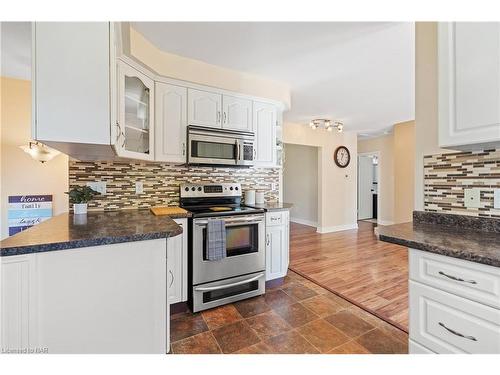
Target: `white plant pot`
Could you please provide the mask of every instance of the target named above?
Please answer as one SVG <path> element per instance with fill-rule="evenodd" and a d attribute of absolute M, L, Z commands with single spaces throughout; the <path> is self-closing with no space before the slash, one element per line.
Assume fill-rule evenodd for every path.
<path fill-rule="evenodd" d="M 74 204 L 73 206 L 74 214 L 77 215 L 87 214 L 88 203 L 81 203 L 79 204 Z"/>

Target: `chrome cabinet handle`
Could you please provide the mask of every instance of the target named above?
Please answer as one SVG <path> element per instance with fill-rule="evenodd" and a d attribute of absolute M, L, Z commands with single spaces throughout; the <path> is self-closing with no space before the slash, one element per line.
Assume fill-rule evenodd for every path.
<path fill-rule="evenodd" d="M 269 246 L 270 244 L 270 238 L 269 234 L 266 234 L 266 246 Z"/>
<path fill-rule="evenodd" d="M 121 127 L 118 121 L 116 121 L 116 125 L 118 129 L 118 132 L 116 138 L 115 143 L 118 142 L 119 139 L 122 134 L 123 134 L 122 131 Z"/>
<path fill-rule="evenodd" d="M 476 284 L 478 283 L 474 280 L 466 280 L 450 275 L 447 274 L 441 271 L 437 272 L 441 275 L 446 277 L 455 281 L 464 282 L 472 284 Z"/>
<path fill-rule="evenodd" d="M 182 144 L 182 155 L 185 156 L 186 150 L 186 145 L 184 141 Z"/>
<path fill-rule="evenodd" d="M 220 123 L 221 116 L 221 112 L 219 111 L 217 111 L 216 120 L 217 123 Z"/>
<path fill-rule="evenodd" d="M 225 111 L 223 114 L 223 123 L 226 124 L 227 122 L 227 116 Z"/>
<path fill-rule="evenodd" d="M 253 160 L 256 160 L 256 149 L 257 148 L 253 147 Z"/>
<path fill-rule="evenodd" d="M 440 322 L 438 324 L 452 334 L 472 341 L 477 341 L 477 339 L 476 338 L 472 336 L 468 336 L 460 333 L 454 330 L 447 327 L 446 326 L 444 323 Z"/>
<path fill-rule="evenodd" d="M 170 269 L 169 272 L 171 276 L 171 282 L 170 282 L 169 286 L 170 288 L 173 284 L 174 280 L 174 275 Z"/>

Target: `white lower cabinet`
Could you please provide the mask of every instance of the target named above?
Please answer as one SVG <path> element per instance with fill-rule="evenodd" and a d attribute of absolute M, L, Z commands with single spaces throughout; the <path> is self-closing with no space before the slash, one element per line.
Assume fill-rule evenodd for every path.
<path fill-rule="evenodd" d="M 437 354 L 427 348 L 417 343 L 410 339 L 409 342 L 408 351 L 409 349 L 409 354 Z"/>
<path fill-rule="evenodd" d="M 35 352 L 40 351 L 50 353 L 166 353 L 169 346 L 169 333 L 168 328 L 169 306 L 167 302 L 167 239 L 150 240 L 72 249 L 1 258 L 2 275 L 1 296 L 2 334 L 1 348 L 3 352 Z"/>
<path fill-rule="evenodd" d="M 171 238 L 171 244 L 169 243 L 168 251 L 167 255 L 168 259 L 168 272 L 167 279 L 169 291 L 169 304 L 187 301 L 188 281 L 187 274 L 188 270 L 187 247 L 188 232 L 187 219 L 175 219 L 175 222 L 183 228 L 183 234 L 175 237 Z"/>
<path fill-rule="evenodd" d="M 435 353 L 474 353 L 479 354 L 500 353 L 500 315 L 498 291 L 498 281 L 499 270 L 493 267 L 440 255 L 432 254 L 416 250 L 410 248 L 409 316 L 410 350 L 412 342 L 426 348 Z"/>
<path fill-rule="evenodd" d="M 272 280 L 286 276 L 289 263 L 289 211 L 278 211 L 276 212 L 266 212 L 266 281 Z"/>

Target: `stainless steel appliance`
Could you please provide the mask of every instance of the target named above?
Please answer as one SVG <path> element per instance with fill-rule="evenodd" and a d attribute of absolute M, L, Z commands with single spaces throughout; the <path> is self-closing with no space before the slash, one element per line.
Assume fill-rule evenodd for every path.
<path fill-rule="evenodd" d="M 246 207 L 241 205 L 241 184 L 232 184 L 223 183 L 202 185 L 194 184 L 181 184 L 181 206 L 191 212 L 193 216 L 190 221 L 189 256 L 190 302 L 193 312 L 199 311 L 251 297 L 257 296 L 265 293 L 265 223 L 263 210 Z M 224 220 L 226 233 L 226 257 L 218 261 L 209 261 L 207 255 L 207 225 L 209 221 L 217 219 Z"/>
<path fill-rule="evenodd" d="M 202 127 L 194 126 L 188 126 L 187 136 L 188 138 L 188 156 L 187 160 L 188 164 L 205 165 L 222 165 L 248 167 L 253 165 L 255 157 L 254 136 L 254 132 L 235 131 Z"/>

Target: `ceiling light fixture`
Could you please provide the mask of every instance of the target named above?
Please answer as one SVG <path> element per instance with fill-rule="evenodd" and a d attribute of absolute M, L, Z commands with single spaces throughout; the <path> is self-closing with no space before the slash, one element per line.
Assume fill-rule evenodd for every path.
<path fill-rule="evenodd" d="M 60 154 L 60 152 L 45 145 L 38 142 L 34 142 L 30 141 L 28 145 L 19 146 L 22 150 L 29 154 L 33 159 L 44 163 L 51 160 L 56 156 Z"/>
<path fill-rule="evenodd" d="M 332 124 L 332 121 L 328 119 L 313 119 L 309 124 L 310 127 L 314 130 L 318 128 L 322 128 L 326 130 L 331 132 L 335 127 L 339 133 L 343 131 L 343 123 L 338 121 L 334 121 Z"/>

